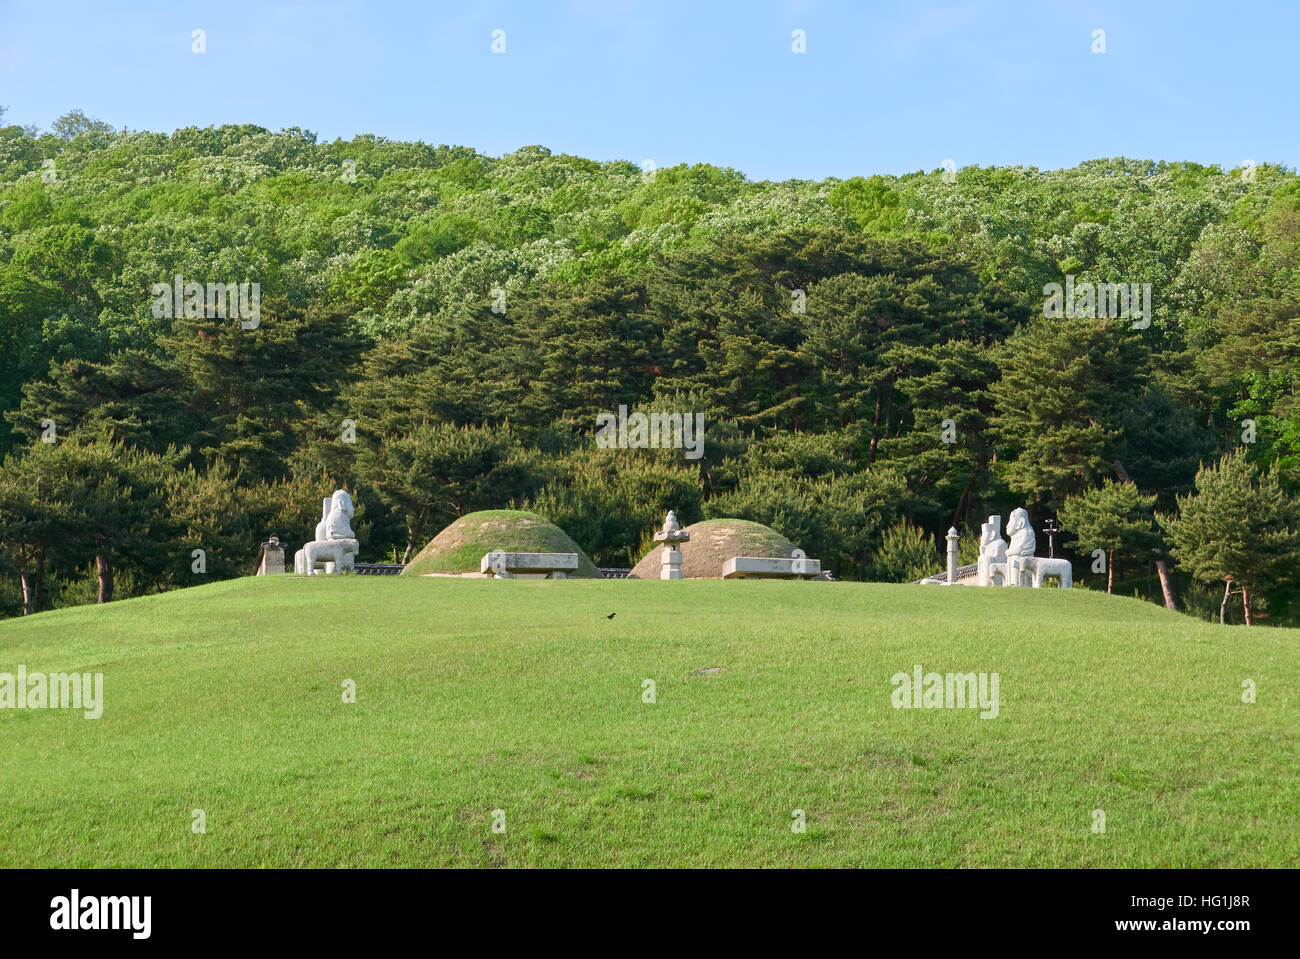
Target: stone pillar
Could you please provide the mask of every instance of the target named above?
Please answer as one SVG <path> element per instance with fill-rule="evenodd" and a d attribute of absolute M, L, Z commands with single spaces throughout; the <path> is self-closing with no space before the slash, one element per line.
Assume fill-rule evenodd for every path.
<path fill-rule="evenodd" d="M 946 582 L 950 585 L 956 584 L 957 580 L 958 558 L 958 547 L 959 535 L 954 526 L 950 528 L 946 536 L 947 548 Z"/>
<path fill-rule="evenodd" d="M 666 544 L 661 551 L 661 580 L 682 580 L 682 572 L 681 568 L 682 558 L 681 550 L 672 544 Z"/>

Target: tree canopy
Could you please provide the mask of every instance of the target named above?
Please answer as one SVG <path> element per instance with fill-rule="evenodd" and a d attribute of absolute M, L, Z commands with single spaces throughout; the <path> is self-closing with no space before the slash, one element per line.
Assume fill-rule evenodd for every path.
<path fill-rule="evenodd" d="M 701 164 L 644 172 L 628 161 L 598 162 L 531 146 L 494 158 L 466 147 L 399 142 L 369 135 L 322 144 L 311 131 L 238 125 L 159 132 L 120 130 L 73 110 L 46 131 L 0 126 L 0 612 L 72 602 L 88 577 L 124 596 L 248 571 L 265 536 L 309 537 L 321 497 L 342 485 L 362 504 L 355 525 L 367 556 L 401 558 L 454 516 L 493 506 L 534 509 L 564 527 L 599 564 L 631 565 L 661 512 L 674 507 L 683 523 L 727 515 L 769 524 L 845 578 L 904 578 L 932 559 L 949 524 L 971 531 L 983 515 L 1025 505 L 1036 523 L 1058 512 L 1080 546 L 1118 550 L 1138 586 L 1155 553 L 1126 532 L 1110 547 L 1098 504 L 1121 493 L 1175 517 L 1202 467 L 1230 452 L 1270 477 L 1287 501 L 1300 489 L 1300 185 L 1293 171 L 1263 163 L 1250 171 L 1122 158 L 1091 160 L 1067 171 L 1005 166 L 819 181 L 751 182 L 739 171 Z M 596 447 L 597 417 L 623 409 L 705 417 L 700 457 L 675 449 Z M 1051 283 L 1151 285 L 1149 323 L 1099 313 L 1053 318 L 1043 305 Z M 120 491 L 72 470 L 67 489 L 27 482 L 48 458 L 93 456 Z M 104 516 L 154 510 L 139 528 L 172 541 L 166 550 L 130 552 Z M 1210 589 L 1188 547 L 1180 583 L 1190 602 Z M 1263 589 L 1254 613 L 1283 620 L 1289 586 Z M 1126 463 L 1134 490 L 1103 486 Z M 100 526 L 72 518 L 74 508 L 98 511 Z"/>

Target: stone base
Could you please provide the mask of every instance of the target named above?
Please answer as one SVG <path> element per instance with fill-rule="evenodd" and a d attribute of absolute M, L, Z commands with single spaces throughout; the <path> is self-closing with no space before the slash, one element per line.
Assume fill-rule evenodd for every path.
<path fill-rule="evenodd" d="M 479 566 L 481 574 L 508 579 L 523 576 L 559 579 L 566 579 L 569 573 L 575 573 L 579 567 L 578 553 L 526 553 L 495 550 L 484 555 Z"/>
<path fill-rule="evenodd" d="M 318 569 L 325 574 L 332 574 L 351 571 L 355 565 L 355 555 L 359 550 L 359 542 L 355 539 L 343 539 L 339 540 L 321 540 L 309 542 L 295 554 L 295 572 L 309 576 L 314 575 Z"/>
<path fill-rule="evenodd" d="M 1058 577 L 1062 589 L 1072 588 L 1072 566 L 1068 560 L 1060 558 L 1028 557 L 1009 557 L 1006 563 L 980 561 L 977 585 L 982 586 L 1030 587 L 1041 588 L 1045 578 L 1051 576 Z"/>
<path fill-rule="evenodd" d="M 722 575 L 722 579 L 743 578 L 768 578 L 799 579 L 818 576 L 821 572 L 820 560 L 806 558 L 800 554 L 790 558 L 734 557 L 724 562 Z"/>

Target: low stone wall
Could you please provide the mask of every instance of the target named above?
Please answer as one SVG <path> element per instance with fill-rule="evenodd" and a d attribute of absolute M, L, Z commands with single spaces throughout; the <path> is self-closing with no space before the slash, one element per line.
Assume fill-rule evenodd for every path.
<path fill-rule="evenodd" d="M 405 568 L 405 564 L 363 563 L 355 563 L 355 572 L 360 575 L 398 575 Z"/>

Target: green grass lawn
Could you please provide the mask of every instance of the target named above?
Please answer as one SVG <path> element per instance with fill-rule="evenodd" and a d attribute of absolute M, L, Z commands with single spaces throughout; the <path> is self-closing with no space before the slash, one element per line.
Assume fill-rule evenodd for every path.
<path fill-rule="evenodd" d="M 244 579 L 109 605 L 61 610 L 0 624 L 0 671 L 102 671 L 106 705 L 99 721 L 69 710 L 0 710 L 0 866 L 672 866 L 1300 866 L 1300 630 L 1212 626 L 1141 602 L 1088 592 L 778 582 L 518 581 L 280 576 Z M 1000 716 L 981 720 L 976 709 L 893 709 L 890 676 L 921 663 L 927 671 L 999 673 Z M 192 809 L 205 810 L 207 833 L 192 832 Z M 1256 681 L 1258 702 L 1242 703 L 1244 679 Z M 357 703 L 342 703 L 343 681 L 356 681 Z M 657 703 L 642 702 L 643 680 L 655 680 Z M 492 832 L 492 810 L 505 810 L 505 833 Z M 792 832 L 793 810 L 805 810 L 807 831 Z M 1105 810 L 1105 834 L 1092 832 L 1094 809 Z"/>

